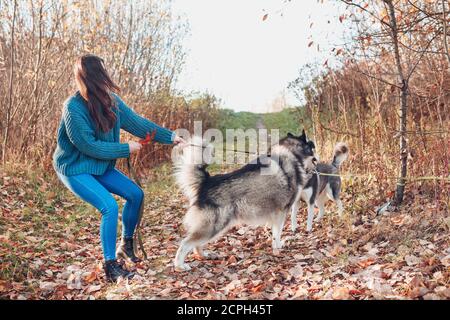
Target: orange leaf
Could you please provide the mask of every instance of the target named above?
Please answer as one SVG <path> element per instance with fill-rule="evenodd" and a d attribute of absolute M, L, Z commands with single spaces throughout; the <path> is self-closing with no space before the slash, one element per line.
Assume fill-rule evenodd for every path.
<path fill-rule="evenodd" d="M 254 293 L 261 292 L 264 287 L 264 284 L 261 284 L 257 286 L 252 288 L 251 291 Z"/>
<path fill-rule="evenodd" d="M 335 289 L 334 290 L 332 294 L 332 298 L 336 300 L 348 300 L 350 297 L 349 289 L 344 287 L 339 287 Z"/>
<path fill-rule="evenodd" d="M 151 143 L 154 139 L 156 132 L 156 130 L 153 130 L 151 134 L 149 133 L 148 132 L 145 138 L 145 139 L 140 140 L 139 142 L 141 145 L 145 145 Z"/>
<path fill-rule="evenodd" d="M 352 295 L 359 295 L 363 294 L 363 291 L 356 289 L 352 289 L 348 292 Z"/>
<path fill-rule="evenodd" d="M 375 259 L 371 258 L 364 260 L 357 263 L 360 267 L 365 268 L 375 263 Z"/>
<path fill-rule="evenodd" d="M 309 293 L 313 293 L 317 292 L 321 290 L 321 287 L 316 285 L 315 285 L 311 286 L 311 287 L 307 289 Z"/>
<path fill-rule="evenodd" d="M 84 280 L 89 283 L 94 282 L 92 281 L 96 280 L 97 276 L 96 272 L 91 272 Z"/>
<path fill-rule="evenodd" d="M 231 255 L 227 261 L 228 264 L 235 264 L 237 261 L 236 257 L 233 255 L 232 256 Z"/>
<path fill-rule="evenodd" d="M 4 281 L 0 280 L 0 293 L 2 292 L 6 292 L 8 288 L 7 289 L 8 285 L 6 282 L 7 281 Z"/>
<path fill-rule="evenodd" d="M 391 220 L 395 225 L 401 225 L 403 222 L 405 217 L 403 216 L 399 216 L 395 217 L 392 217 Z"/>
<path fill-rule="evenodd" d="M 204 260 L 204 257 L 196 253 L 192 255 L 194 256 L 193 257 L 194 259 L 199 261 Z"/>

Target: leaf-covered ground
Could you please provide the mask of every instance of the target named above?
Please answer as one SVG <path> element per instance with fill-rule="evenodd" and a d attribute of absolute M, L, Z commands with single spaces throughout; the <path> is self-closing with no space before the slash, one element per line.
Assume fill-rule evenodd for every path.
<path fill-rule="evenodd" d="M 305 206 L 298 212 L 299 230 L 293 234 L 288 220 L 283 233 L 285 245 L 279 256 L 272 255 L 269 227 L 252 228 L 244 226 L 233 229 L 206 248 L 218 255 L 218 260 L 202 261 L 190 254 L 188 261 L 193 268 L 190 272 L 180 273 L 174 271 L 172 263 L 178 244 L 184 233 L 181 223 L 185 210 L 185 200 L 171 180 L 169 166 L 164 166 L 149 173 L 145 189 L 146 199 L 143 233 L 149 260 L 137 266 L 128 266 L 138 273 L 132 281 L 106 284 L 103 274 L 99 232 L 100 214 L 72 196 L 51 175 L 14 169 L 3 170 L 0 174 L 0 298 L 12 299 L 235 299 L 450 299 L 450 251 L 448 202 L 430 200 L 426 193 L 410 190 L 401 211 L 376 216 L 374 209 L 381 201 L 371 198 L 370 186 L 363 182 L 347 184 L 343 192 L 343 200 L 346 208 L 344 217 L 340 220 L 334 213 L 335 206 L 329 202 L 326 216 L 320 224 L 314 224 L 313 233 L 305 233 Z"/>

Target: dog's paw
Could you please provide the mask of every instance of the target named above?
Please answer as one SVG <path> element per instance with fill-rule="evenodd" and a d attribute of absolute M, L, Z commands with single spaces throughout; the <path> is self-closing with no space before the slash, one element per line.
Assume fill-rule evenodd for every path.
<path fill-rule="evenodd" d="M 284 247 L 285 241 L 286 240 L 280 240 L 277 244 L 276 248 L 278 249 L 282 249 Z"/>
<path fill-rule="evenodd" d="M 185 264 L 177 265 L 175 267 L 175 271 L 179 272 L 183 272 L 191 270 L 191 268 L 188 264 L 184 263 Z"/>
<path fill-rule="evenodd" d="M 281 249 L 279 248 L 273 248 L 272 250 L 272 254 L 275 256 L 280 256 L 281 254 Z"/>
<path fill-rule="evenodd" d="M 274 252 L 277 251 L 281 250 L 284 245 L 285 241 L 283 240 L 279 241 L 273 241 L 272 244 L 272 248 Z"/>

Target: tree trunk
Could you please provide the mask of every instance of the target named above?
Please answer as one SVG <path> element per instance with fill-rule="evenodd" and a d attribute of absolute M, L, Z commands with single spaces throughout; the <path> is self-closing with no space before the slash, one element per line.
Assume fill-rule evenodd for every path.
<path fill-rule="evenodd" d="M 4 166 L 6 163 L 6 156 L 7 148 L 9 133 L 11 117 L 12 108 L 13 104 L 13 88 L 14 66 L 15 63 L 14 58 L 14 52 L 15 32 L 15 28 L 17 5 L 17 0 L 14 0 L 14 5 L 12 21 L 11 34 L 10 62 L 11 64 L 10 68 L 9 87 L 9 104 L 6 110 L 5 130 L 2 145 L 2 162 Z"/>
<path fill-rule="evenodd" d="M 397 181 L 397 185 L 393 205 L 400 205 L 403 201 L 407 170 L 407 142 L 405 137 L 407 126 L 407 113 L 408 91 L 408 80 L 405 76 L 402 66 L 399 49 L 398 32 L 394 6 L 392 0 L 383 0 L 387 5 L 388 9 L 391 33 L 393 43 L 395 60 L 399 80 L 401 84 L 401 88 L 399 112 L 400 116 L 399 128 L 400 148 L 400 156 L 401 162 L 400 171 L 400 175 Z"/>
<path fill-rule="evenodd" d="M 443 18 L 442 16 L 443 22 L 443 41 L 445 52 L 445 54 L 447 58 L 449 63 L 449 68 L 450 66 L 450 55 L 448 43 L 447 38 L 448 33 L 447 30 L 447 26 L 446 9 L 445 0 L 442 0 L 442 4 Z"/>

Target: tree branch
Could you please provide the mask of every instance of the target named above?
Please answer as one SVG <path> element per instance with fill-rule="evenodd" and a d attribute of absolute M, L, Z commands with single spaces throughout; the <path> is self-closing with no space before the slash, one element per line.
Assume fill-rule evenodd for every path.
<path fill-rule="evenodd" d="M 372 12 L 368 10 L 361 5 L 353 2 L 350 0 L 339 0 L 342 2 L 350 6 L 353 6 L 358 8 L 372 16 L 374 18 L 381 23 L 389 27 L 389 24 L 384 21 L 381 19 L 376 15 Z"/>
<path fill-rule="evenodd" d="M 445 0 L 442 0 L 443 22 L 443 41 L 446 55 L 449 63 L 449 68 L 450 66 L 450 56 L 448 44 L 447 39 L 447 26 L 446 15 L 445 4 Z"/>

